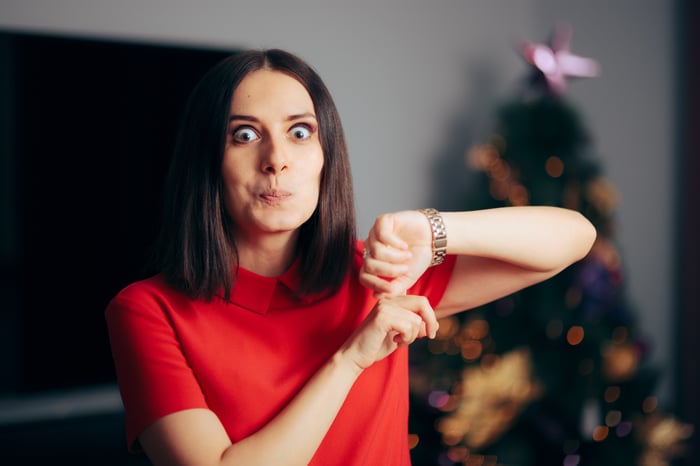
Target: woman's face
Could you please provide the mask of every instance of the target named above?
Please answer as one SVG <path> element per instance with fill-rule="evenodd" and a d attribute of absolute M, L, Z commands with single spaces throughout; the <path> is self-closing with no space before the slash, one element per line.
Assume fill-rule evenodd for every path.
<path fill-rule="evenodd" d="M 320 181 L 324 160 L 313 102 L 308 92 L 297 80 L 282 72 L 263 69 L 252 72 L 243 79 L 234 92 L 231 104 L 227 138 L 222 165 L 226 208 L 236 227 L 237 239 L 250 239 L 269 234 L 293 233 L 313 214 L 318 202 Z"/>

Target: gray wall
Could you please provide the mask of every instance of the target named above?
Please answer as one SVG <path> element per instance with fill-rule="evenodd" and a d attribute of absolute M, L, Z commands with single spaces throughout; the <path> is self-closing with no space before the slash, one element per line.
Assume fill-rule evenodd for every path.
<path fill-rule="evenodd" d="M 345 126 L 352 158 L 361 236 L 367 231 L 377 213 L 431 205 L 443 209 L 459 209 L 470 175 L 463 163 L 463 152 L 487 133 L 492 109 L 525 73 L 525 64 L 512 48 L 516 38 L 545 41 L 555 20 L 566 20 L 574 27 L 573 51 L 599 60 L 604 74 L 599 78 L 572 82 L 569 94 L 582 111 L 604 157 L 607 174 L 621 195 L 618 237 L 627 263 L 629 292 L 640 313 L 641 324 L 652 343 L 652 360 L 668 370 L 659 393 L 663 399 L 669 395 L 672 372 L 672 275 L 674 132 L 673 3 L 662 0 L 575 1 L 537 0 L 461 0 L 441 1 L 395 0 L 338 2 L 317 0 L 235 2 L 220 0 L 122 0 L 0 0 L 0 28 L 5 29 L 228 48 L 280 46 L 299 54 L 315 66 L 333 92 Z"/>

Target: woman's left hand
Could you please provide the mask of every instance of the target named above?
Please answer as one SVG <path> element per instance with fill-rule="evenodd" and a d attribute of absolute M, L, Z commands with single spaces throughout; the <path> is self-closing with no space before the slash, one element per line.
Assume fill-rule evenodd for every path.
<path fill-rule="evenodd" d="M 378 217 L 365 240 L 364 263 L 360 271 L 359 279 L 362 284 L 373 291 L 378 296 L 386 295 L 391 296 L 405 295 L 407 289 L 411 287 L 430 265 L 432 254 L 432 231 L 427 217 L 419 211 L 402 211 L 395 213 L 385 214 Z"/>

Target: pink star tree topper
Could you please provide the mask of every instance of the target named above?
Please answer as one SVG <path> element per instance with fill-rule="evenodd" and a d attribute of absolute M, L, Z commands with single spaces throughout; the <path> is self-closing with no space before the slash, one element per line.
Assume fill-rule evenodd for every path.
<path fill-rule="evenodd" d="M 567 77 L 594 77 L 600 74 L 599 64 L 593 59 L 579 56 L 571 53 L 570 48 L 572 33 L 570 26 L 564 23 L 558 23 L 554 29 L 549 45 L 524 41 L 521 45 L 520 49 L 526 61 L 535 67 L 544 77 L 547 86 L 554 94 L 563 95 L 567 89 Z"/>

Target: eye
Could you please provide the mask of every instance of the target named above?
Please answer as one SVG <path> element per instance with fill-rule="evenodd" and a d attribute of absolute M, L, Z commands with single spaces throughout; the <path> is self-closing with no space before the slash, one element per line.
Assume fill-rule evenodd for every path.
<path fill-rule="evenodd" d="M 234 130 L 232 134 L 232 139 L 233 137 L 234 142 L 243 143 L 247 143 L 259 139 L 257 132 L 253 128 L 245 126 L 246 127 L 240 127 Z"/>
<path fill-rule="evenodd" d="M 289 133 L 293 138 L 297 140 L 302 141 L 309 139 L 312 135 L 312 129 L 308 125 L 304 124 L 297 124 L 290 129 Z"/>

